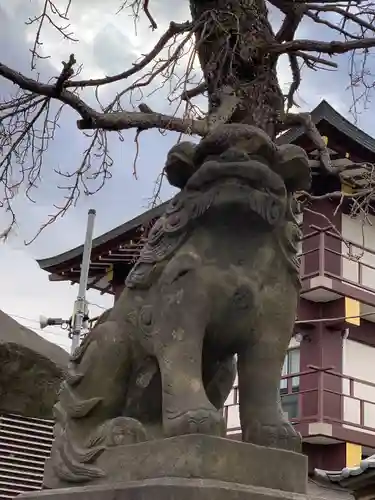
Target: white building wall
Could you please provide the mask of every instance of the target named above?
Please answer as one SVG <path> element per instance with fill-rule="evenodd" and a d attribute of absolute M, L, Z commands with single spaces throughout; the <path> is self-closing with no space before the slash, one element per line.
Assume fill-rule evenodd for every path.
<path fill-rule="evenodd" d="M 343 420 L 347 422 L 360 425 L 361 399 L 363 408 L 364 425 L 375 429 L 375 388 L 360 382 L 353 381 L 353 397 L 350 397 L 350 379 L 343 379 L 343 394 L 348 395 L 344 397 L 343 406 Z M 347 376 L 351 377 L 375 384 L 375 348 L 356 341 L 350 340 L 350 334 L 349 338 L 343 341 L 343 374 Z M 374 336 L 375 334 L 375 325 L 374 327 Z M 349 424 L 345 427 L 351 427 Z"/>
<path fill-rule="evenodd" d="M 365 221 L 362 217 L 353 218 L 348 215 L 342 214 L 342 236 L 344 241 L 342 243 L 342 252 L 343 256 L 342 263 L 342 267 L 343 277 L 353 282 L 375 289 L 375 217 L 369 215 Z M 361 246 L 374 251 L 374 253 L 365 252 L 354 245 L 350 245 L 350 241 Z M 360 266 L 362 269 L 360 273 Z"/>

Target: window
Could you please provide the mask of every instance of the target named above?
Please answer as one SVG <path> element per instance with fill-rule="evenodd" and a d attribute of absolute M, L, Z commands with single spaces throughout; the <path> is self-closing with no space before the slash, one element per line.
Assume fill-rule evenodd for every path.
<path fill-rule="evenodd" d="M 287 395 L 281 396 L 281 404 L 283 412 L 285 413 L 288 419 L 288 420 L 297 419 L 299 411 L 298 410 L 298 394 L 290 394 L 292 395 Z"/>
<path fill-rule="evenodd" d="M 289 420 L 298 417 L 298 394 L 288 394 L 288 383 L 287 379 L 282 379 L 280 382 L 280 392 L 283 411 L 288 415 Z M 300 372 L 300 351 L 297 347 L 288 351 L 284 361 L 282 372 L 282 376 L 290 375 Z M 299 377 L 297 376 L 291 378 L 291 388 L 292 392 L 299 392 Z"/>

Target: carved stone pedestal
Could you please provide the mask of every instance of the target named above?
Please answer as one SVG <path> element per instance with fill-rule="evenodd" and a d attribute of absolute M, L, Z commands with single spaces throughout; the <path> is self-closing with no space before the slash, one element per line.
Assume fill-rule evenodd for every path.
<path fill-rule="evenodd" d="M 54 484 L 51 463 L 46 464 L 45 483 L 48 487 L 59 487 L 22 496 L 31 500 L 200 500 L 270 500 L 283 499 L 304 500 L 307 486 L 307 460 L 305 456 L 291 452 L 257 446 L 227 439 L 201 435 L 187 435 L 173 438 L 145 442 L 134 445 L 120 446 L 105 451 L 100 458 L 98 465 L 105 471 L 106 476 L 81 486 L 61 488 L 62 484 Z"/>

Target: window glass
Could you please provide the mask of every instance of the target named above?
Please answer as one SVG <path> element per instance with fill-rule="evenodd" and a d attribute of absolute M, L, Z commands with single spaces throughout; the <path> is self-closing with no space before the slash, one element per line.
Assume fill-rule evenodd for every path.
<path fill-rule="evenodd" d="M 286 355 L 283 366 L 282 371 L 282 376 L 289 375 L 295 373 L 299 373 L 300 369 L 300 350 L 295 348 L 289 350 Z M 299 377 L 293 377 L 291 381 L 292 391 L 297 391 L 299 388 Z M 287 392 L 287 387 L 288 383 L 287 379 L 280 380 L 280 391 L 283 393 Z"/>
<path fill-rule="evenodd" d="M 287 355 L 288 359 L 288 371 L 290 374 L 297 373 L 300 371 L 300 350 L 298 349 L 293 349 L 289 351 Z"/>
<path fill-rule="evenodd" d="M 290 420 L 298 418 L 298 395 L 294 394 L 290 395 L 288 395 L 282 396 L 281 401 L 283 411 L 287 414 L 287 418 Z"/>
<path fill-rule="evenodd" d="M 289 365 L 288 369 L 290 374 L 297 373 L 301 372 L 300 371 L 300 350 L 298 349 L 293 349 L 288 352 L 288 361 Z M 291 382 L 292 384 L 292 390 L 295 391 L 299 389 L 299 377 L 293 377 Z"/>
<path fill-rule="evenodd" d="M 285 358 L 282 370 L 282 376 L 284 376 L 288 374 L 288 352 Z M 287 389 L 287 380 L 285 379 L 280 381 L 280 390 L 282 391 L 286 391 Z"/>

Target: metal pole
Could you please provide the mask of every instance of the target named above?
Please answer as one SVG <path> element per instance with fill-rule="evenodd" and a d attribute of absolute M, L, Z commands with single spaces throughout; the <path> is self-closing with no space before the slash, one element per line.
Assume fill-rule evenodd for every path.
<path fill-rule="evenodd" d="M 78 294 L 77 298 L 75 302 L 71 333 L 72 337 L 71 353 L 74 353 L 80 342 L 80 337 L 82 329 L 84 317 L 87 313 L 86 293 L 87 287 L 92 245 L 93 231 L 96 212 L 93 208 L 88 211 L 88 217 L 85 241 L 80 274 L 80 278 Z"/>

